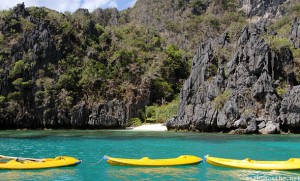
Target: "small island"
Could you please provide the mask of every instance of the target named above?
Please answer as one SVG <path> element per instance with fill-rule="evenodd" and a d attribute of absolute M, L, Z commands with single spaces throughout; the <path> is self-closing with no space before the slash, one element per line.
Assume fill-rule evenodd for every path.
<path fill-rule="evenodd" d="M 183 130 L 199 132 L 218 132 L 240 134 L 263 134 L 300 133 L 300 19 L 299 2 L 295 0 L 283 0 L 272 2 L 227 0 L 223 1 L 166 1 L 150 3 L 139 0 L 133 7 L 122 11 L 112 8 L 104 9 L 98 8 L 91 12 L 86 9 L 63 13 L 43 7 L 26 7 L 23 2 L 8 10 L 2 10 L 0 18 L 0 83 L 0 128 L 4 130 L 9 129 L 124 129 L 128 127 L 145 123 L 165 124 L 168 130 Z"/>

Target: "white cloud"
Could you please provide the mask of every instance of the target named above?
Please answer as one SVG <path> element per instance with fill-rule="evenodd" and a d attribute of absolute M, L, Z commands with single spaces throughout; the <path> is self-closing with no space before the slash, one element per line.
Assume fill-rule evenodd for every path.
<path fill-rule="evenodd" d="M 81 6 L 79 7 L 82 8 L 89 9 L 90 13 L 91 12 L 95 9 L 101 7 L 105 7 L 103 8 L 110 7 L 115 7 L 117 8 L 118 6 L 115 0 L 85 0 Z"/>
<path fill-rule="evenodd" d="M 114 7 L 118 8 L 118 4 L 117 4 L 116 0 L 1 0 L 0 6 L 0 10 L 12 8 L 18 4 L 24 2 L 25 6 L 27 7 L 31 6 L 46 7 L 50 9 L 53 9 L 57 11 L 63 12 L 68 11 L 73 12 L 80 8 L 90 9 L 89 10 L 90 12 L 97 8 L 101 8 Z"/>
<path fill-rule="evenodd" d="M 42 6 L 46 7 L 50 9 L 53 9 L 60 12 L 68 11 L 73 12 L 77 10 L 79 8 L 80 4 L 80 0 L 47 0 L 34 0 L 37 1 L 38 6 Z M 26 3 L 25 1 L 25 6 L 29 6 Z"/>

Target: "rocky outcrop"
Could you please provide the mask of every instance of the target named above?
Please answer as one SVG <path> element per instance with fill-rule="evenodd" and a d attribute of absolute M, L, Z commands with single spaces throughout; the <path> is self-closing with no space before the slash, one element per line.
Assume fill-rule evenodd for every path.
<path fill-rule="evenodd" d="M 98 102 L 96 99 L 88 103 L 83 99 L 80 90 L 78 92 L 72 91 L 75 82 L 72 82 L 68 88 L 53 87 L 54 83 L 59 80 L 59 76 L 65 73 L 69 69 L 63 65 L 59 65 L 59 62 L 68 60 L 68 55 L 73 53 L 75 46 L 80 58 L 83 58 L 85 54 L 89 59 L 97 59 L 100 54 L 94 53 L 92 48 L 88 49 L 83 45 L 74 33 L 83 32 L 85 40 L 93 38 L 99 38 L 95 26 L 95 22 L 105 26 L 111 25 L 114 26 L 118 25 L 120 16 L 117 9 L 97 10 L 91 15 L 86 9 L 80 9 L 75 12 L 74 16 L 83 20 L 71 26 L 76 31 L 69 30 L 70 20 L 64 15 L 54 11 L 41 8 L 37 8 L 32 10 L 26 9 L 24 3 L 16 6 L 8 17 L 0 20 L 0 34 L 13 39 L 4 46 L 4 42 L 0 42 L 0 46 L 7 47 L 3 50 L 0 50 L 0 55 L 1 59 L 0 64 L 5 70 L 1 71 L 1 84 L 0 88 L 1 96 L 6 98 L 11 96 L 13 92 L 18 92 L 17 97 L 11 99 L 4 104 L 0 103 L 0 121 L 1 129 L 7 129 L 30 128 L 34 129 L 43 128 L 87 128 L 91 129 L 96 128 L 122 128 L 130 125 L 130 118 L 135 117 L 139 117 L 140 112 L 148 103 L 149 94 L 146 85 L 144 93 L 137 91 L 133 88 L 134 98 L 129 100 L 125 100 L 121 98 L 112 100 L 102 100 Z M 22 83 L 34 83 L 26 88 L 17 89 L 13 82 L 20 77 L 22 77 Z M 21 62 L 22 66 L 17 74 L 12 76 L 13 67 L 17 62 Z M 92 86 L 101 87 L 102 81 L 97 79 Z M 56 17 L 55 21 L 44 18 L 47 15 Z M 69 97 L 70 102 L 66 103 Z"/>
<path fill-rule="evenodd" d="M 300 21 L 298 17 L 295 17 L 293 22 L 292 24 L 291 33 L 290 31 L 291 40 L 295 48 L 300 48 Z"/>
<path fill-rule="evenodd" d="M 127 115 L 125 111 L 126 110 L 125 105 L 117 101 L 113 101 L 106 104 L 101 104 L 97 106 L 93 109 L 91 114 L 89 117 L 88 125 L 99 127 L 118 128 L 122 127 L 129 126 L 127 121 L 128 119 Z"/>
<path fill-rule="evenodd" d="M 219 131 L 239 133 L 257 133 L 268 134 L 283 131 L 297 132 L 298 126 L 297 101 L 291 100 L 293 96 L 298 94 L 296 87 L 299 83 L 299 76 L 294 75 L 295 64 L 291 50 L 286 46 L 275 50 L 261 37 L 270 35 L 277 36 L 276 32 L 267 31 L 268 23 L 261 17 L 268 18 L 280 17 L 284 12 L 280 7 L 286 0 L 268 1 L 255 0 L 251 1 L 193 1 L 171 0 L 162 1 L 140 0 L 133 9 L 119 12 L 115 9 L 97 10 L 92 13 L 85 9 L 80 9 L 74 13 L 63 14 L 44 8 L 25 8 L 24 4 L 20 4 L 8 13 L 4 13 L 0 19 L 0 66 L 4 68 L 0 70 L 0 121 L 1 129 L 34 128 L 116 128 L 128 126 L 132 117 L 144 118 L 143 112 L 147 104 L 158 100 L 151 97 L 155 88 L 151 87 L 152 77 L 161 78 L 168 84 L 173 81 L 172 90 L 177 89 L 181 76 L 177 77 L 177 71 L 164 69 L 164 65 L 173 52 L 169 55 L 165 48 L 169 44 L 174 44 L 190 52 L 194 50 L 194 45 L 198 45 L 199 41 L 205 40 L 198 49 L 193 61 L 193 67 L 189 79 L 185 82 L 180 95 L 181 102 L 178 115 L 167 123 L 168 129 L 184 129 L 202 131 Z M 295 48 L 299 48 L 299 19 L 295 18 L 289 37 Z M 241 34 L 234 31 L 246 22 L 245 18 L 263 19 L 252 27 L 242 29 Z M 206 40 L 226 29 L 232 16 L 242 16 L 227 30 L 231 33 L 223 33 L 219 38 Z M 124 41 L 136 24 L 140 27 L 134 37 L 144 37 L 140 40 Z M 237 14 L 242 6 L 248 16 Z M 171 71 L 170 76 L 163 77 L 164 72 Z M 236 38 L 234 34 L 242 35 Z M 167 42 L 161 39 L 161 34 Z M 129 25 L 122 26 L 129 21 Z"/>
<path fill-rule="evenodd" d="M 287 0 L 271 0 L 267 1 L 263 0 L 240 0 L 240 6 L 242 7 L 241 9 L 245 12 L 248 17 L 252 17 L 256 16 L 262 18 L 271 18 L 269 19 L 277 18 L 281 17 L 284 13 L 284 9 L 279 5 L 281 5 L 285 2 L 289 1 Z"/>
<path fill-rule="evenodd" d="M 299 133 L 300 131 L 300 86 L 295 86 L 286 94 L 281 102 L 280 115 L 281 124 L 282 124 L 284 130 L 288 132 L 294 132 Z"/>
<path fill-rule="evenodd" d="M 168 121 L 167 124 L 168 129 L 174 129 L 179 130 L 183 129 L 199 131 L 221 131 L 237 133 L 260 133 L 264 134 L 277 133 L 288 130 L 294 132 L 299 129 L 299 124 L 300 120 L 299 115 L 299 100 L 294 98 L 299 96 L 299 87 L 294 85 L 298 84 L 294 78 L 294 71 L 284 71 L 288 67 L 293 70 L 293 57 L 291 51 L 287 48 L 282 48 L 279 50 L 272 50 L 268 44 L 261 38 L 260 34 L 266 31 L 266 21 L 261 21 L 252 27 L 243 29 L 237 45 L 226 44 L 218 38 L 207 42 L 200 45 L 193 59 L 193 66 L 190 76 L 185 82 L 180 94 L 180 105 L 178 111 L 178 116 Z M 217 57 L 215 56 L 220 49 L 227 49 L 233 49 L 231 58 L 228 62 L 223 56 Z M 279 95 L 277 89 L 284 89 L 277 86 L 284 81 L 287 85 L 283 88 L 286 90 L 292 88 L 287 95 Z"/>
<path fill-rule="evenodd" d="M 93 20 L 103 26 L 116 26 L 122 23 L 125 23 L 126 21 L 124 22 L 120 21 L 120 15 L 119 11 L 115 8 L 105 9 L 99 9 L 101 8 L 97 9 L 92 13 L 92 16 Z"/>

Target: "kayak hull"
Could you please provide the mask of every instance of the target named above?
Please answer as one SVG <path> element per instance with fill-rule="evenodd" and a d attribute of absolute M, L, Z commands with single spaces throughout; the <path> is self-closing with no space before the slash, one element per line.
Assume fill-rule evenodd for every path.
<path fill-rule="evenodd" d="M 1 162 L 0 165 L 0 169 L 20 170 L 33 169 L 40 169 L 51 168 L 60 167 L 71 166 L 75 166 L 81 163 L 81 161 L 75 158 L 67 156 L 59 156 L 54 158 L 50 158 L 40 159 L 44 161 L 40 161 L 26 160 L 18 161 L 18 159 L 14 159 L 7 162 Z"/>
<path fill-rule="evenodd" d="M 248 158 L 241 160 L 222 158 L 207 156 L 205 156 L 205 160 L 206 162 L 215 166 L 229 167 L 234 168 L 248 169 L 259 170 L 300 170 L 300 158 L 291 158 L 285 161 L 262 161 L 252 160 Z"/>
<path fill-rule="evenodd" d="M 147 157 L 144 157 L 140 159 L 117 158 L 110 157 L 108 156 L 104 156 L 104 158 L 108 164 L 109 163 L 110 165 L 129 166 L 170 166 L 189 165 L 198 164 L 202 162 L 203 161 L 201 158 L 191 155 L 183 155 L 176 158 L 162 159 L 151 159 Z"/>

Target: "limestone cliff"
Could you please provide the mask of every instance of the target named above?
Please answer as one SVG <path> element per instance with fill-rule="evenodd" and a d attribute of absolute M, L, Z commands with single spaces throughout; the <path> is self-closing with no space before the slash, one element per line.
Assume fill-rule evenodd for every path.
<path fill-rule="evenodd" d="M 299 23 L 300 3 L 296 0 L 167 0 L 163 1 L 151 0 L 138 0 L 134 8 L 119 12 L 115 9 L 98 9 L 93 12 L 81 8 L 73 13 L 61 13 L 45 8 L 30 7 L 20 4 L 10 10 L 0 12 L 0 129 L 39 128 L 123 128 L 130 125 L 131 117 L 146 120 L 145 107 L 172 101 L 179 92 L 184 80 L 186 80 L 182 88 L 178 116 L 167 123 L 170 129 L 182 129 L 204 131 L 223 131 L 228 132 L 232 130 L 237 133 L 258 133 L 299 132 L 299 100 L 300 62 L 300 27 Z M 188 69 L 188 65 L 195 52 L 190 73 Z"/>
<path fill-rule="evenodd" d="M 262 134 L 285 132 L 299 132 L 300 128 L 299 92 L 300 90 L 299 83 L 295 77 L 297 72 L 295 68 L 296 64 L 290 48 L 297 48 L 298 36 L 299 21 L 296 17 L 291 26 L 290 37 L 290 43 L 296 45 L 292 47 L 283 46 L 278 49 L 274 49 L 266 37 L 268 31 L 267 20 L 262 20 L 250 27 L 244 27 L 237 43 L 233 46 L 226 34 L 219 38 L 213 39 L 201 44 L 196 54 L 193 59 L 193 66 L 190 76 L 185 82 L 180 95 L 180 104 L 177 117 L 170 120 L 167 123 L 168 128 L 180 130 L 184 129 L 210 132 L 213 131 L 219 131 L 239 133 L 264 133 Z M 230 49 L 231 58 L 227 60 L 219 50 Z M 271 37 L 277 36 L 275 32 Z"/>
<path fill-rule="evenodd" d="M 0 129 L 34 128 L 122 128 L 130 125 L 130 117 L 139 117 L 140 111 L 149 101 L 149 80 L 140 78 L 141 67 L 137 64 L 131 65 L 130 72 L 138 76 L 130 82 L 111 76 L 109 80 L 105 78 L 105 72 L 102 77 L 98 72 L 104 72 L 108 64 L 107 55 L 111 46 L 117 52 L 116 44 L 120 44 L 116 38 L 112 41 L 113 30 L 108 34 L 103 27 L 108 26 L 118 26 L 119 22 L 119 12 L 115 9 L 97 10 L 91 14 L 86 9 L 79 9 L 71 15 L 66 15 L 49 9 L 36 7 L 26 8 L 24 3 L 18 5 L 11 10 L 1 12 L 0 21 L 0 61 L 1 69 L 0 73 L 1 81 L 0 90 L 1 94 L 0 111 Z M 114 75 L 123 77 L 121 69 Z M 129 72 L 125 75 L 131 76 Z M 125 49 L 122 53 L 126 54 Z"/>

